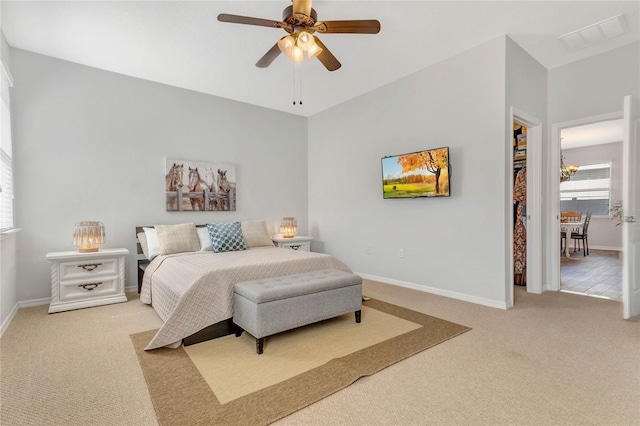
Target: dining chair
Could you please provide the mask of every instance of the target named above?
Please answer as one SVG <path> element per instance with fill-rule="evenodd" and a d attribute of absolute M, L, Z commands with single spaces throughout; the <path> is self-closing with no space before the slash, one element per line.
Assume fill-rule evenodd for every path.
<path fill-rule="evenodd" d="M 582 219 L 582 213 L 574 211 L 566 211 L 561 213 L 561 222 L 563 223 L 580 222 Z M 561 230 L 561 236 L 560 234 L 561 242 L 561 251 L 566 253 L 567 245 L 567 235 L 566 231 Z M 578 232 L 578 227 L 574 229 Z M 563 244 L 564 241 L 564 246 Z"/>
<path fill-rule="evenodd" d="M 592 212 L 588 212 L 586 216 L 584 224 L 581 232 L 572 232 L 570 237 L 574 242 L 574 253 L 576 250 L 576 243 L 579 249 L 580 242 L 578 241 L 582 241 L 583 256 L 589 255 L 588 246 L 588 228 L 592 214 Z"/>

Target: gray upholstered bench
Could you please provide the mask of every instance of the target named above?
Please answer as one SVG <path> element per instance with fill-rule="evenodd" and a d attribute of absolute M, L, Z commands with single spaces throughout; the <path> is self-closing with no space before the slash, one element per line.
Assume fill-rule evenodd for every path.
<path fill-rule="evenodd" d="M 351 312 L 355 312 L 355 319 L 358 324 L 361 320 L 362 292 L 362 281 L 360 277 L 352 273 L 331 269 L 326 269 L 299 274 L 244 282 L 235 285 L 233 298 L 234 308 L 233 321 L 236 326 L 236 337 L 240 336 L 244 329 L 256 338 L 257 354 L 263 353 L 264 341 L 265 337 Z"/>

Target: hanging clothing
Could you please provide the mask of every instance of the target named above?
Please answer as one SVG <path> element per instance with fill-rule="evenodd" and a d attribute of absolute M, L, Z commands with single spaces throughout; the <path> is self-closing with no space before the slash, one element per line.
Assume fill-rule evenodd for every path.
<path fill-rule="evenodd" d="M 526 264 L 526 229 L 524 220 L 526 201 L 526 167 L 523 167 L 517 174 L 514 185 L 514 203 L 517 203 L 517 214 L 514 233 L 514 270 L 515 274 L 523 274 Z M 525 285 L 523 276 L 519 284 Z"/>

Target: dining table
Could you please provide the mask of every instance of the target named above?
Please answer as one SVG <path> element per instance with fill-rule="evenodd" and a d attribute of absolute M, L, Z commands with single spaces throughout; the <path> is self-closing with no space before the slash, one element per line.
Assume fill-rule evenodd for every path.
<path fill-rule="evenodd" d="M 586 221 L 582 220 L 577 222 L 573 221 L 562 222 L 561 220 L 560 227 L 561 233 L 565 231 L 566 239 L 565 246 L 563 252 L 567 257 L 571 257 L 568 248 L 567 250 L 569 240 L 572 232 L 581 234 L 585 222 Z"/>

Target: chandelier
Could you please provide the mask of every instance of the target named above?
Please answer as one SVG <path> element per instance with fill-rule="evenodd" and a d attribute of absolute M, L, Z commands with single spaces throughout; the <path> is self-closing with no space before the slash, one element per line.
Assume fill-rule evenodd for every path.
<path fill-rule="evenodd" d="M 565 182 L 569 180 L 578 170 L 579 167 L 577 165 L 573 165 L 565 166 L 564 161 L 564 157 L 561 153 L 561 163 L 560 178 L 560 182 Z"/>

